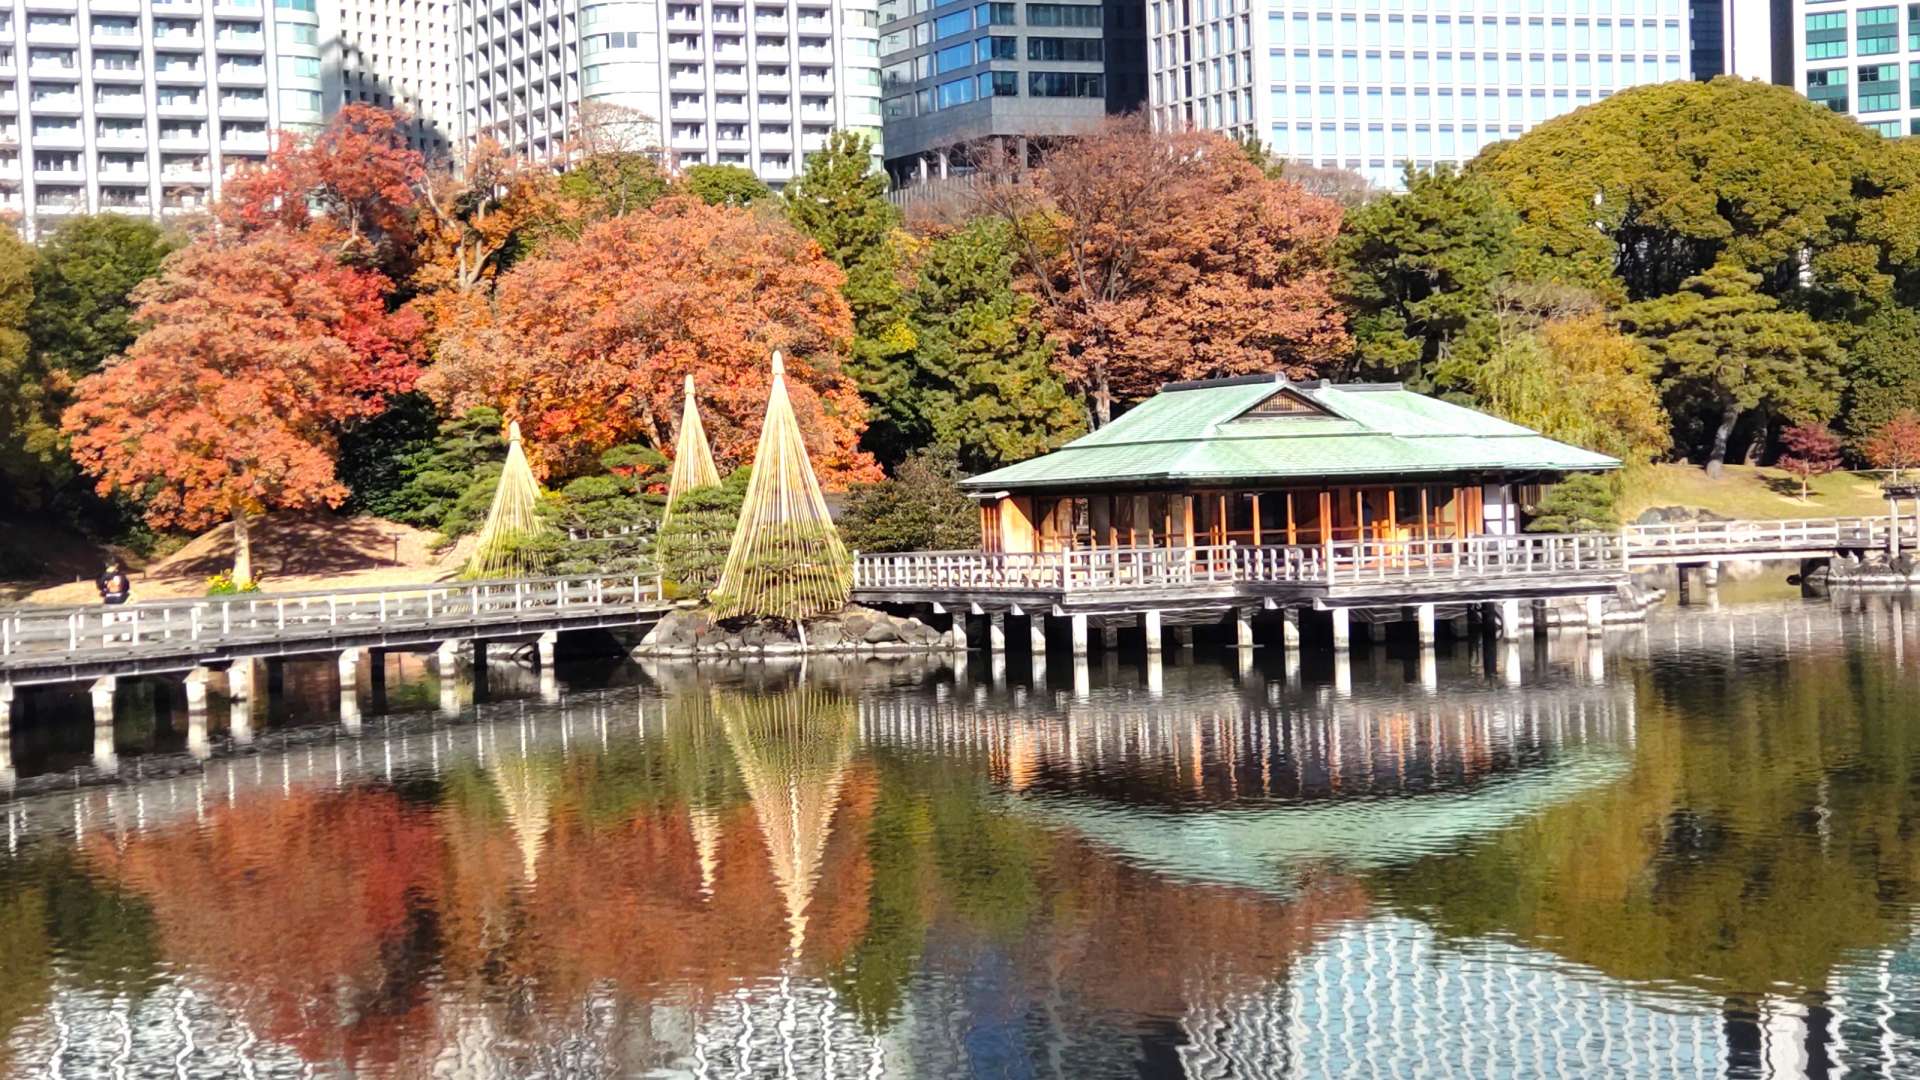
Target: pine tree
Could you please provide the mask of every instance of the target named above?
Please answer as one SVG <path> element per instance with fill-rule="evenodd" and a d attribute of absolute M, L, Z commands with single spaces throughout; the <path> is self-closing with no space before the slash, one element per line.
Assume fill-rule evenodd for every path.
<path fill-rule="evenodd" d="M 904 406 L 910 401 L 911 363 L 915 340 L 905 314 L 899 211 L 886 199 L 886 175 L 874 166 L 870 141 L 864 134 L 837 129 L 822 149 L 808 153 L 803 174 L 786 187 L 784 195 L 791 222 L 814 240 L 847 277 L 843 292 L 854 317 L 855 337 L 848 370 L 871 405 L 868 431 L 862 445 L 885 463 L 897 462 L 914 443 L 911 434 L 914 418 Z"/>

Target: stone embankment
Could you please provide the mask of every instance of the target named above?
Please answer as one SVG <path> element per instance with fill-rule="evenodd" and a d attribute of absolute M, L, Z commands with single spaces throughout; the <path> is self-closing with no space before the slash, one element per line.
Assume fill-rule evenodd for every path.
<path fill-rule="evenodd" d="M 1846 588 L 1884 590 L 1920 588 L 1920 564 L 1913 556 L 1904 554 L 1890 560 L 1885 554 L 1876 554 L 1863 558 L 1851 555 L 1843 555 L 1832 559 L 1826 570 L 1823 584 L 1831 588 Z"/>
<path fill-rule="evenodd" d="M 877 654 L 924 652 L 952 649 L 955 643 L 951 631 L 938 631 L 917 618 L 897 616 L 854 605 L 835 615 L 806 622 L 803 636 L 792 628 L 761 622 L 741 623 L 717 620 L 705 610 L 678 610 L 665 616 L 632 652 L 635 657 L 732 657 L 810 653 Z"/>

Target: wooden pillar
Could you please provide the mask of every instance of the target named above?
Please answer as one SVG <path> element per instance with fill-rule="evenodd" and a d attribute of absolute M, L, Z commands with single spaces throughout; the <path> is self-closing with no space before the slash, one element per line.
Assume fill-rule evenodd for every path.
<path fill-rule="evenodd" d="M 1141 613 L 1139 617 L 1145 648 L 1150 658 L 1149 662 L 1157 664 L 1158 657 L 1162 650 L 1162 638 L 1161 613 L 1157 610 L 1148 610 Z"/>
<path fill-rule="evenodd" d="M 951 614 L 952 620 L 953 650 L 964 654 L 970 647 L 968 632 L 968 626 L 969 614 L 963 610 L 953 610 Z"/>
<path fill-rule="evenodd" d="M 89 690 L 92 706 L 94 725 L 94 739 L 93 762 L 98 771 L 109 773 L 116 772 L 118 764 L 114 736 L 114 722 L 117 679 L 113 676 L 102 676 L 94 681 Z"/>
<path fill-rule="evenodd" d="M 1604 631 L 1604 596 L 1595 594 L 1586 597 L 1586 632 L 1589 637 L 1599 637 Z"/>
<path fill-rule="evenodd" d="M 1044 659 L 1047 650 L 1046 627 L 1046 614 L 1040 611 L 1030 611 L 1028 615 L 1029 625 L 1029 638 L 1031 655 L 1037 659 Z"/>
<path fill-rule="evenodd" d="M 1236 647 L 1240 649 L 1251 649 L 1254 645 L 1253 622 L 1253 608 L 1236 608 L 1233 612 L 1235 632 Z"/>
<path fill-rule="evenodd" d="M 9 682 L 0 682 L 0 791 L 6 791 L 12 788 L 15 779 L 11 751 L 10 728 L 14 701 L 16 693 L 14 685 Z"/>
<path fill-rule="evenodd" d="M 1334 608 L 1329 611 L 1332 618 L 1332 644 L 1336 652 L 1346 652 L 1350 647 L 1350 611 L 1345 608 Z"/>
<path fill-rule="evenodd" d="M 1006 646 L 1005 635 L 1005 628 L 1006 612 L 991 612 L 986 615 L 988 638 L 988 645 L 990 653 L 996 656 L 1004 654 Z"/>
<path fill-rule="evenodd" d="M 1519 635 L 1519 621 L 1520 603 L 1518 599 L 1499 600 L 1499 635 L 1502 640 L 1516 640 Z"/>
<path fill-rule="evenodd" d="M 1297 652 L 1300 648 L 1300 610 L 1296 608 L 1287 608 L 1282 610 L 1282 633 L 1284 649 L 1290 652 Z"/>
<path fill-rule="evenodd" d="M 548 631 L 539 635 L 536 641 L 539 667 L 543 671 L 549 671 L 554 667 L 557 642 L 557 631 Z"/>
<path fill-rule="evenodd" d="M 1069 616 L 1071 639 L 1071 655 L 1076 658 L 1085 658 L 1088 654 L 1088 623 L 1086 614 L 1077 613 Z"/>
<path fill-rule="evenodd" d="M 185 676 L 184 683 L 188 715 L 188 727 L 187 746 L 189 754 L 197 760 L 204 760 L 211 755 L 208 721 L 209 683 L 213 673 L 206 667 L 196 667 Z"/>
<path fill-rule="evenodd" d="M 1432 646 L 1435 641 L 1435 605 L 1431 603 L 1423 603 L 1416 606 L 1417 632 L 1418 643 L 1423 646 Z"/>
<path fill-rule="evenodd" d="M 1294 505 L 1294 494 L 1292 490 L 1288 490 L 1285 494 L 1286 506 L 1286 530 L 1287 542 L 1290 546 L 1298 544 L 1297 529 Z"/>
<path fill-rule="evenodd" d="M 1261 494 L 1256 491 L 1251 494 L 1252 506 L 1252 530 L 1253 542 L 1255 546 L 1261 546 L 1263 542 L 1262 537 Z"/>
<path fill-rule="evenodd" d="M 438 670 L 443 674 L 452 671 L 457 662 L 461 642 L 457 639 L 449 639 L 441 643 L 435 651 L 435 660 Z"/>

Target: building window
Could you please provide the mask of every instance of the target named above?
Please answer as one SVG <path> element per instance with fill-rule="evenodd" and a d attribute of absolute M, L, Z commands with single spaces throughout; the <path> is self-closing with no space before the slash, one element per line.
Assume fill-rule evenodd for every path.
<path fill-rule="evenodd" d="M 1054 72 L 1033 72 L 1029 80 L 1029 96 L 1046 97 L 1098 98 L 1104 96 L 1102 75 L 1097 74 Z"/>
<path fill-rule="evenodd" d="M 281 110 L 291 112 L 319 113 L 321 109 L 321 95 L 318 91 L 304 90 L 282 89 L 280 93 Z"/>
<path fill-rule="evenodd" d="M 966 33 L 973 29 L 972 13 L 966 9 L 937 18 L 934 23 L 936 39 L 944 39 Z"/>
<path fill-rule="evenodd" d="M 316 12 L 316 0 L 275 0 L 275 9 L 312 13 Z"/>
<path fill-rule="evenodd" d="M 1856 35 L 1859 55 L 1882 55 L 1898 51 L 1899 47 L 1898 30 L 1898 8 L 1890 6 L 1862 10 L 1858 13 Z"/>
<path fill-rule="evenodd" d="M 1009 26 L 1017 24 L 1017 4 L 1002 1 L 977 5 L 975 9 L 976 25 L 980 27 L 995 25 L 1004 25 Z"/>
<path fill-rule="evenodd" d="M 1018 96 L 1018 72 L 1002 71 L 990 72 L 991 82 L 994 96 L 1003 97 Z"/>
<path fill-rule="evenodd" d="M 974 61 L 974 47 L 970 41 L 962 44 L 941 49 L 935 54 L 936 62 L 936 74 L 943 74 L 970 66 Z"/>
<path fill-rule="evenodd" d="M 979 40 L 979 57 L 982 62 L 990 60 L 1017 60 L 1017 39 L 1010 36 L 993 36 Z"/>
<path fill-rule="evenodd" d="M 882 106 L 883 118 L 887 120 L 896 120 L 910 118 L 914 115 L 912 94 L 883 99 Z"/>
<path fill-rule="evenodd" d="M 1807 96 L 1813 101 L 1823 104 L 1832 111 L 1846 113 L 1848 109 L 1847 71 L 1843 68 L 1808 71 Z"/>
<path fill-rule="evenodd" d="M 883 88 L 892 89 L 905 86 L 913 81 L 913 64 L 910 60 L 888 65 L 881 70 L 881 80 Z"/>
<path fill-rule="evenodd" d="M 1031 26 L 1056 27 L 1097 28 L 1102 26 L 1102 5 L 1088 5 L 1048 3 L 1029 3 L 1026 8 L 1027 24 Z"/>
<path fill-rule="evenodd" d="M 281 74 L 283 78 L 301 78 L 316 79 L 320 78 L 319 62 L 316 57 L 281 57 Z"/>
<path fill-rule="evenodd" d="M 1901 127 L 1898 120 L 1885 121 L 1866 123 L 1866 127 L 1885 137 L 1897 137 L 1901 135 Z"/>
<path fill-rule="evenodd" d="M 1806 54 L 1809 60 L 1830 59 L 1847 55 L 1846 22 L 1845 12 L 1828 12 L 1817 14 L 1808 14 L 1805 18 Z M 1623 35 L 1628 31 L 1623 23 Z"/>
<path fill-rule="evenodd" d="M 937 89 L 937 103 L 939 108 L 947 108 L 974 101 L 974 81 L 969 77 L 941 84 Z"/>
<path fill-rule="evenodd" d="M 1100 62 L 1103 58 L 1102 40 L 1095 38 L 1028 37 L 1028 60 L 1040 61 Z"/>
<path fill-rule="evenodd" d="M 1857 101 L 1857 111 L 1863 113 L 1889 111 L 1899 108 L 1899 69 L 1897 64 L 1860 65 L 1855 74 L 1858 82 Z"/>

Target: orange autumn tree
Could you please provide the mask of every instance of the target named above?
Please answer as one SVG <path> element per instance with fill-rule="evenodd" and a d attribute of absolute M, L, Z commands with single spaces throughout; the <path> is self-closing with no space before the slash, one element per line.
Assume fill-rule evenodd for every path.
<path fill-rule="evenodd" d="M 673 446 L 680 390 L 688 374 L 696 381 L 716 457 L 725 468 L 748 464 L 771 387 L 766 357 L 777 349 L 785 355 L 788 390 L 813 462 L 828 485 L 879 478 L 876 464 L 856 446 L 865 425 L 865 407 L 842 365 L 852 338 L 851 312 L 841 294 L 842 275 L 812 241 L 766 210 L 709 206 L 693 198 L 674 197 L 591 227 L 576 241 L 556 241 L 499 279 L 489 321 L 443 330 L 436 361 L 421 386 L 452 411 L 487 404 L 519 420 L 542 473 L 567 475 L 590 464 L 599 452 L 621 443 L 640 442 L 663 449 Z"/>
<path fill-rule="evenodd" d="M 1234 142 L 1214 132 L 1154 132 L 1142 117 L 1114 120 L 1054 149 L 1036 170 L 1010 159 L 987 161 L 990 182 L 976 188 L 983 210 L 1009 222 L 1026 274 L 1021 285 L 1038 300 L 1034 314 L 1056 344 L 1056 367 L 1084 394 L 1097 427 L 1110 421 L 1116 406 L 1145 397 L 1164 381 L 1277 371 L 1299 378 L 1315 374 L 1351 350 L 1346 321 L 1333 293 L 1332 244 L 1342 219 L 1339 204 L 1264 174 Z"/>
<path fill-rule="evenodd" d="M 344 266 L 311 239 L 274 227 L 237 243 L 194 245 L 169 256 L 160 275 L 137 288 L 138 320 L 147 327 L 127 352 L 80 382 L 63 422 L 76 462 L 95 478 L 101 495 L 123 493 L 141 503 L 148 521 L 157 527 L 202 529 L 228 518 L 234 523 L 235 582 L 252 581 L 247 518 L 266 510 L 338 505 L 348 493 L 335 474 L 336 435 L 343 422 L 379 413 L 389 395 L 409 390 L 419 373 L 412 350 L 419 320 L 386 311 L 387 280 L 376 272 Z"/>
<path fill-rule="evenodd" d="M 276 226 L 308 232 L 316 242 L 336 248 L 339 256 L 399 273 L 411 256 L 415 238 L 417 207 L 426 174 L 422 156 L 407 145 L 406 114 L 358 103 L 345 105 L 318 134 L 306 139 L 280 131 L 275 147 L 262 164 L 241 170 L 225 182 L 221 198 L 212 211 L 222 231 L 249 233 Z"/>

